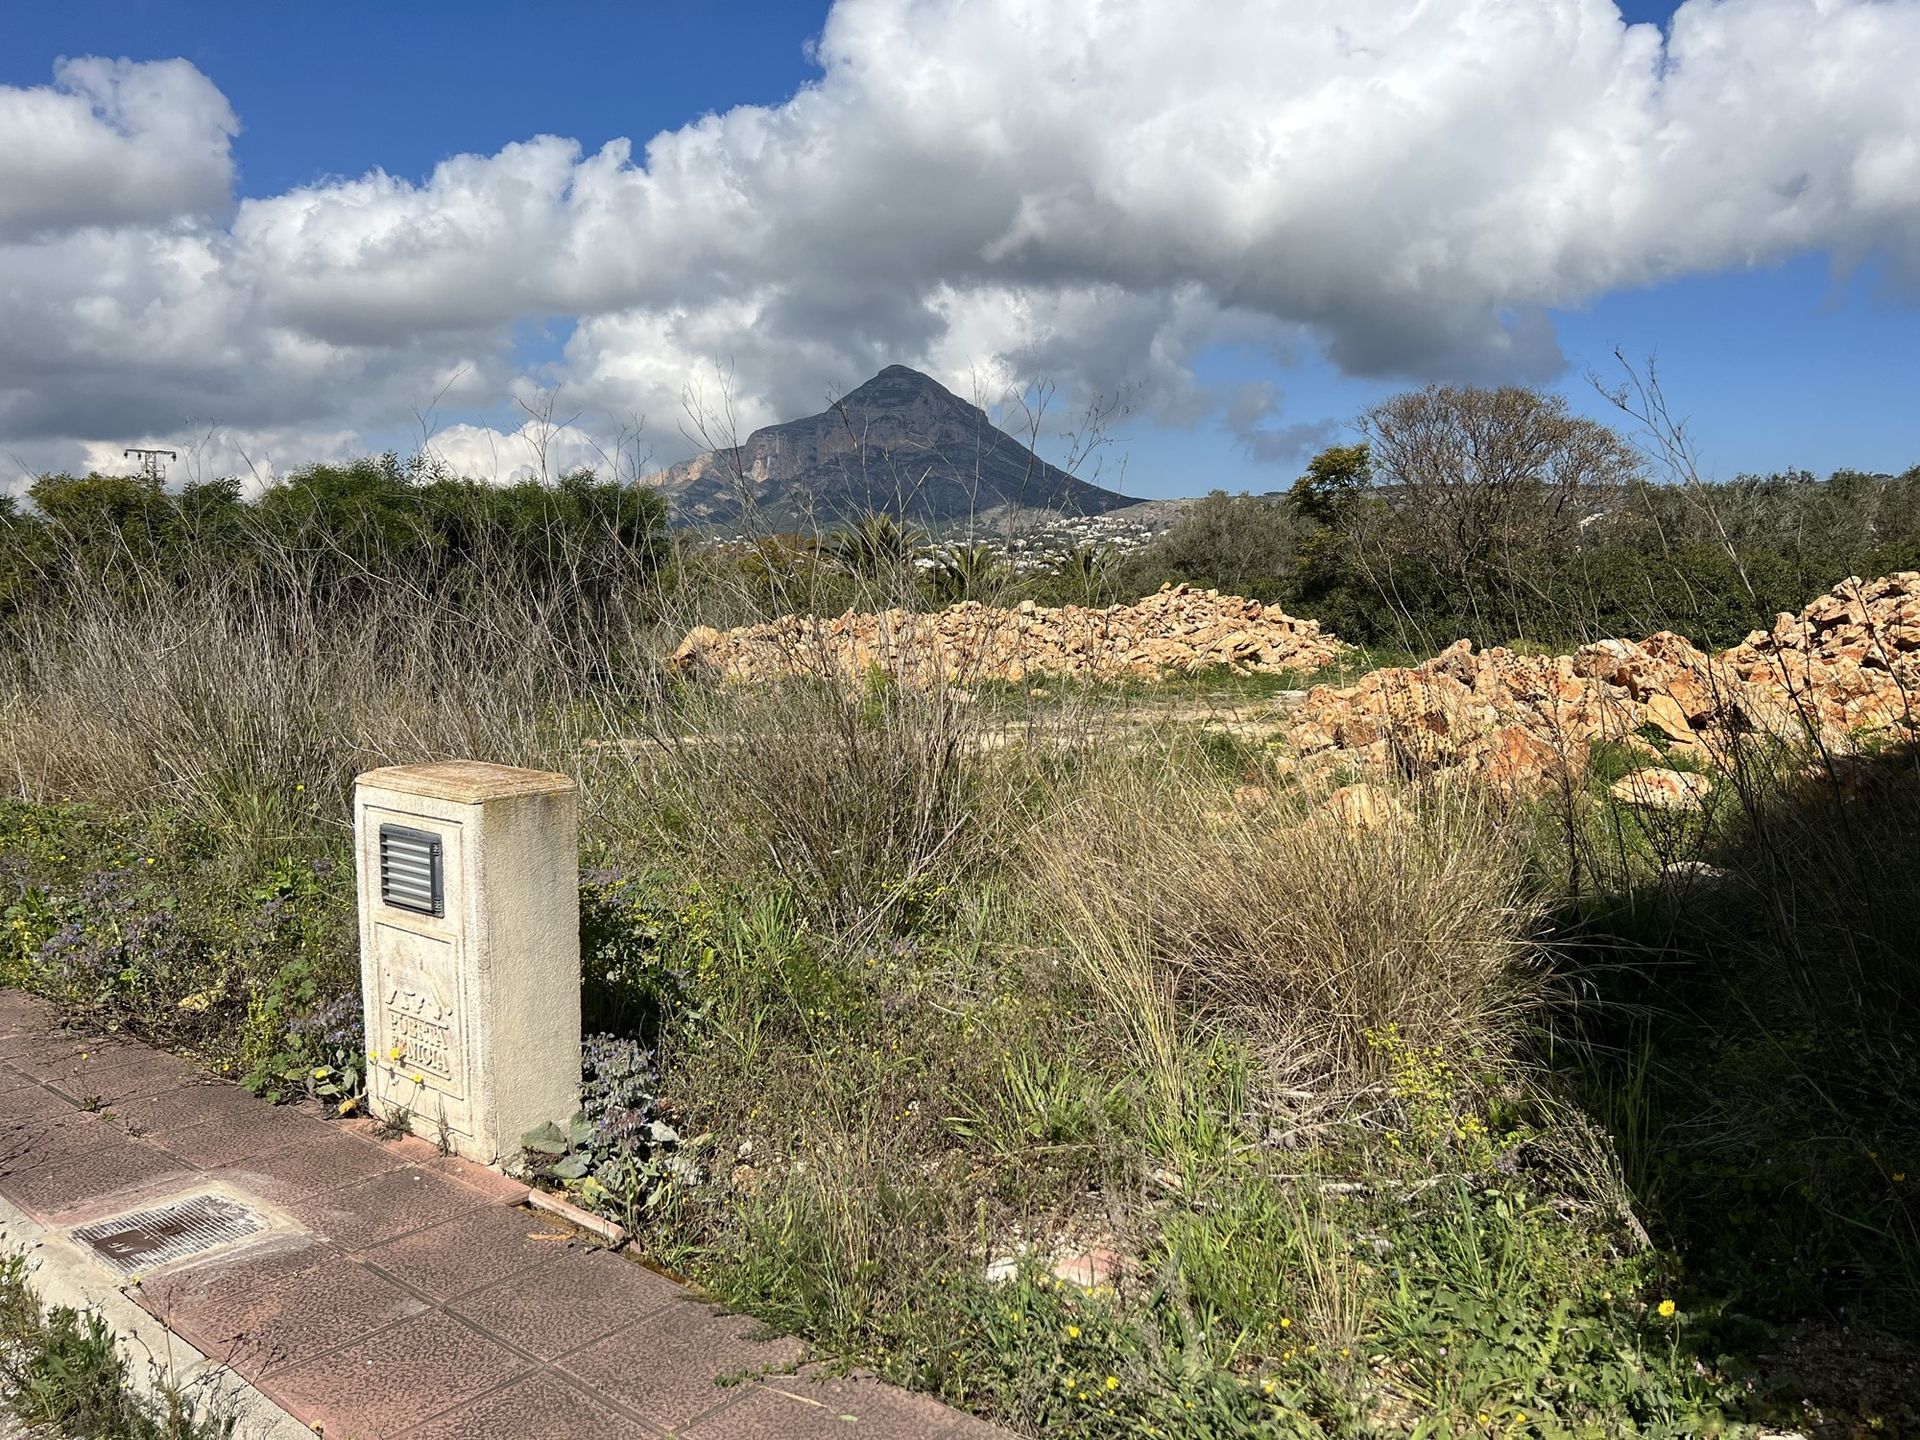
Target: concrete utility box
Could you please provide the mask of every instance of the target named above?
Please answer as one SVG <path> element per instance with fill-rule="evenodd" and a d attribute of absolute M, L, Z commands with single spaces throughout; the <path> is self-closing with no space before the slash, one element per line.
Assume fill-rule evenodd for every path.
<path fill-rule="evenodd" d="M 575 787 L 566 776 L 464 760 L 377 769 L 360 775 L 355 791 L 355 825 L 363 986 L 370 1104 L 379 1118 L 407 1115 L 411 1130 L 481 1164 L 499 1164 L 519 1152 L 521 1135 L 549 1121 L 565 1123 L 577 1110 L 580 1073 L 580 981 Z"/>

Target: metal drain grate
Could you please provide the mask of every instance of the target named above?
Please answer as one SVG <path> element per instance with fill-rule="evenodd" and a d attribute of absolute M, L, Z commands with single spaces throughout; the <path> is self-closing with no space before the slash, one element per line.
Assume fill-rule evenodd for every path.
<path fill-rule="evenodd" d="M 102 1220 L 74 1229 L 73 1236 L 91 1249 L 103 1262 L 123 1275 L 141 1273 L 171 1262 L 236 1242 L 267 1229 L 268 1219 L 238 1202 L 218 1195 L 197 1195 L 166 1205 Z"/>

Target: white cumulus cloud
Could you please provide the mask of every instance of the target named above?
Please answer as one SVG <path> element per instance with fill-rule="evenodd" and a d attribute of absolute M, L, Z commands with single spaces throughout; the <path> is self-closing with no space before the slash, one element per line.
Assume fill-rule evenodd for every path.
<path fill-rule="evenodd" d="M 513 327 L 558 318 L 574 326 L 561 358 L 519 384 L 561 385 L 571 408 L 652 419 L 666 449 L 688 379 L 718 363 L 732 370 L 743 424 L 798 413 L 892 361 L 925 365 L 961 392 L 1044 372 L 1081 391 L 1125 387 L 1162 424 L 1227 423 L 1258 453 L 1287 454 L 1319 435 L 1318 417 L 1287 414 L 1278 388 L 1217 390 L 1195 377 L 1196 360 L 1222 342 L 1288 357 L 1315 350 L 1354 375 L 1545 379 L 1563 365 L 1549 313 L 1619 289 L 1825 251 L 1843 265 L 1879 258 L 1898 282 L 1920 273 L 1920 0 L 1687 0 L 1668 30 L 1626 25 L 1610 0 L 1024 0 L 837 0 L 816 47 L 822 75 L 781 105 L 738 107 L 633 145 L 623 139 L 592 153 L 551 135 L 447 161 L 418 181 L 379 172 L 226 205 L 234 117 L 213 85 L 186 63 L 64 62 L 48 88 L 0 90 L 0 440 L 76 442 L 204 419 L 287 434 L 401 426 L 457 374 L 449 406 L 514 391 Z M 472 425 L 453 449 L 476 457 L 511 453 L 525 436 Z"/>
<path fill-rule="evenodd" d="M 232 176 L 229 144 L 238 127 L 227 101 L 210 80 L 184 59 L 142 64 L 94 58 L 60 60 L 51 87 L 0 87 L 0 237 L 28 236 L 85 226 L 164 221 L 183 215 L 216 215 L 229 207 Z"/>

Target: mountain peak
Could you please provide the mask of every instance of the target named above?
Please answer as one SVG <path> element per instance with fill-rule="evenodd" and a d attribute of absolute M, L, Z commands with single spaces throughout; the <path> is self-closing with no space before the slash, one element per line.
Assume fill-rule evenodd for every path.
<path fill-rule="evenodd" d="M 1038 458 L 1024 443 L 994 426 L 988 415 L 932 378 L 906 365 L 890 364 L 820 414 L 764 427 L 738 446 L 709 452 L 673 467 L 656 479 L 683 523 L 713 523 L 735 520 L 750 510 L 781 524 L 830 524 L 871 510 L 933 523 L 971 519 L 1009 506 L 1096 515 L 1133 502 L 1113 492 L 1080 480 Z"/>
<path fill-rule="evenodd" d="M 857 405 L 902 403 L 912 398 L 924 396 L 957 398 L 940 383 L 924 373 L 902 364 L 890 364 L 840 399 L 839 405 Z"/>

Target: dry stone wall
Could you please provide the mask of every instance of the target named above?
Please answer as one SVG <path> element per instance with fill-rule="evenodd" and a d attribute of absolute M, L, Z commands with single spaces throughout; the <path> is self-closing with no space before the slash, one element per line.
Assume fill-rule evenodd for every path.
<path fill-rule="evenodd" d="M 1610 740 L 1645 749 L 1649 761 L 1662 752 L 1642 739 L 1648 727 L 1666 740 L 1665 754 L 1721 763 L 1743 736 L 1767 735 L 1794 742 L 1816 738 L 1832 752 L 1852 752 L 1866 737 L 1912 738 L 1920 734 L 1920 573 L 1904 572 L 1869 581 L 1854 578 L 1720 655 L 1708 655 L 1670 631 L 1640 641 L 1602 640 L 1561 656 L 1528 656 L 1499 647 L 1477 651 L 1464 639 L 1419 666 L 1373 671 L 1351 686 L 1316 686 L 1298 712 L 1288 734 L 1291 751 L 1306 768 L 1375 770 L 1415 776 L 1456 769 L 1515 787 L 1536 787 L 1584 761 L 1590 741 Z M 1664 780 L 1645 791 L 1696 797 L 1701 786 Z"/>
<path fill-rule="evenodd" d="M 741 682 L 792 674 L 863 675 L 875 666 L 914 683 L 966 684 L 1047 676 L 1100 680 L 1147 678 L 1219 668 L 1240 672 L 1317 671 L 1350 649 L 1315 623 L 1290 617 L 1273 605 L 1183 586 L 1165 587 L 1131 605 L 998 608 L 967 601 L 930 614 L 891 608 L 881 612 L 851 612 L 830 620 L 795 615 L 725 631 L 700 626 L 689 633 L 671 658 L 675 666 Z"/>
<path fill-rule="evenodd" d="M 1709 786 L 1650 772 L 1676 757 L 1704 768 L 1725 763 L 1741 737 L 1763 735 L 1794 742 L 1815 738 L 1832 753 L 1849 753 L 1871 738 L 1920 739 L 1920 572 L 1902 572 L 1872 580 L 1851 579 L 1716 656 L 1665 630 L 1640 641 L 1604 639 L 1563 655 L 1529 655 L 1498 647 L 1478 651 L 1464 639 L 1417 666 L 1376 670 L 1349 684 L 1314 687 L 1285 733 L 1292 761 L 1307 772 L 1418 776 L 1457 771 L 1509 788 L 1537 789 L 1579 769 L 1596 739 L 1643 751 L 1649 773 L 1618 792 L 1646 804 L 1682 808 L 1696 804 Z M 1099 680 L 1154 677 L 1221 667 L 1240 672 L 1312 671 L 1343 657 L 1351 648 L 1311 622 L 1254 601 L 1176 585 L 1127 606 L 994 608 L 969 601 L 931 614 L 897 610 L 818 618 L 796 615 L 733 630 L 694 629 L 673 655 L 675 665 L 729 680 L 752 680 L 793 673 L 864 675 L 873 665 L 921 684 L 959 684 L 1057 675 Z"/>

